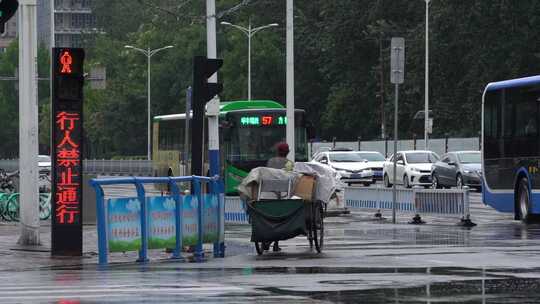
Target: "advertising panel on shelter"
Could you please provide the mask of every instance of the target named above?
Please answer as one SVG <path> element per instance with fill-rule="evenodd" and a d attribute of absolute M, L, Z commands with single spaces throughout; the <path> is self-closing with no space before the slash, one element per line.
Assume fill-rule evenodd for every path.
<path fill-rule="evenodd" d="M 108 242 L 109 251 L 114 252 L 135 251 L 140 249 L 142 241 L 141 230 L 141 206 L 140 201 L 136 198 L 116 198 L 107 200 Z"/>

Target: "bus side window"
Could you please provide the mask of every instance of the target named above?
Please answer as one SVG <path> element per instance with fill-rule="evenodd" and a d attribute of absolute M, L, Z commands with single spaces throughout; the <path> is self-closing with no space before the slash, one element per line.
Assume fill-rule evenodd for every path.
<path fill-rule="evenodd" d="M 538 114 L 538 102 L 532 98 L 529 94 L 524 94 L 523 98 L 520 102 L 516 104 L 516 135 L 521 136 L 534 136 L 537 134 Z"/>

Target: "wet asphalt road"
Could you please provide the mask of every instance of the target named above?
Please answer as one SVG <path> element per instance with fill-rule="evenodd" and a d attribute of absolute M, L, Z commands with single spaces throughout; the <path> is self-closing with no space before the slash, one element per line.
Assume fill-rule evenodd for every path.
<path fill-rule="evenodd" d="M 249 240 L 250 226 L 227 226 L 227 257 L 223 259 L 209 258 L 205 263 L 161 261 L 153 261 L 145 265 L 133 263 L 113 264 L 105 269 L 94 265 L 63 267 L 59 266 L 0 272 L 0 303 L 217 303 L 434 303 L 540 303 L 540 225 L 524 225 L 513 220 L 513 215 L 498 213 L 480 204 L 480 194 L 473 193 L 471 211 L 473 220 L 479 226 L 469 229 L 457 226 L 458 219 L 426 217 L 427 225 L 408 225 L 410 215 L 400 215 L 395 226 L 388 220 L 374 220 L 371 212 L 362 212 L 344 216 L 327 218 L 325 246 L 323 254 L 311 252 L 305 237 L 281 242 L 282 252 L 257 256 Z"/>

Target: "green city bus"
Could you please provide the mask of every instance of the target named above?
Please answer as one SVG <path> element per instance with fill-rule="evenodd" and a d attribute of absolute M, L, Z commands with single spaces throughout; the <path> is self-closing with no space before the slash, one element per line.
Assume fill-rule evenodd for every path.
<path fill-rule="evenodd" d="M 268 159 L 275 156 L 275 148 L 277 143 L 286 141 L 286 109 L 279 103 L 269 100 L 221 102 L 219 121 L 220 152 L 222 171 L 225 183 L 225 193 L 229 194 L 235 194 L 237 185 L 247 176 L 251 169 L 265 165 Z M 189 168 L 190 156 L 185 154 L 185 125 L 186 113 L 156 116 L 153 119 L 153 167 L 155 176 L 172 176 L 189 175 Z M 295 109 L 295 161 L 307 161 L 308 157 L 307 142 L 307 129 L 304 110 Z M 204 156 L 206 165 L 208 155 L 206 146 Z M 203 132 L 207 138 L 207 131 Z"/>

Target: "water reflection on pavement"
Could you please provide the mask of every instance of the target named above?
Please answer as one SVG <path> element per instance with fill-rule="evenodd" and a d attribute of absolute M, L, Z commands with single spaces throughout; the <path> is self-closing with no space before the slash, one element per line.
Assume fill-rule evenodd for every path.
<path fill-rule="evenodd" d="M 374 220 L 372 212 L 356 212 L 348 216 L 326 218 L 325 248 L 322 254 L 311 252 L 306 238 L 298 238 L 280 243 L 284 251 L 257 256 L 249 239 L 250 231 L 248 226 L 228 226 L 227 231 L 227 257 L 223 259 L 208 259 L 205 263 L 174 262 L 165 260 L 153 261 L 145 265 L 133 263 L 113 264 L 103 269 L 93 263 L 77 266 L 26 267 L 9 270 L 9 265 L 4 265 L 0 277 L 0 303 L 196 303 L 237 303 L 241 302 L 274 303 L 440 303 L 457 302 L 480 303 L 540 303 L 540 225 L 525 225 L 513 220 L 511 215 L 498 213 L 480 204 L 478 195 L 474 195 L 471 210 L 477 227 L 469 229 L 456 226 L 456 218 L 424 217 L 428 224 L 417 226 L 407 224 L 409 215 L 400 215 L 397 226 L 385 221 Z M 110 258 L 114 261 L 131 255 L 117 254 Z M 62 264 L 55 260 L 54 266 Z"/>

